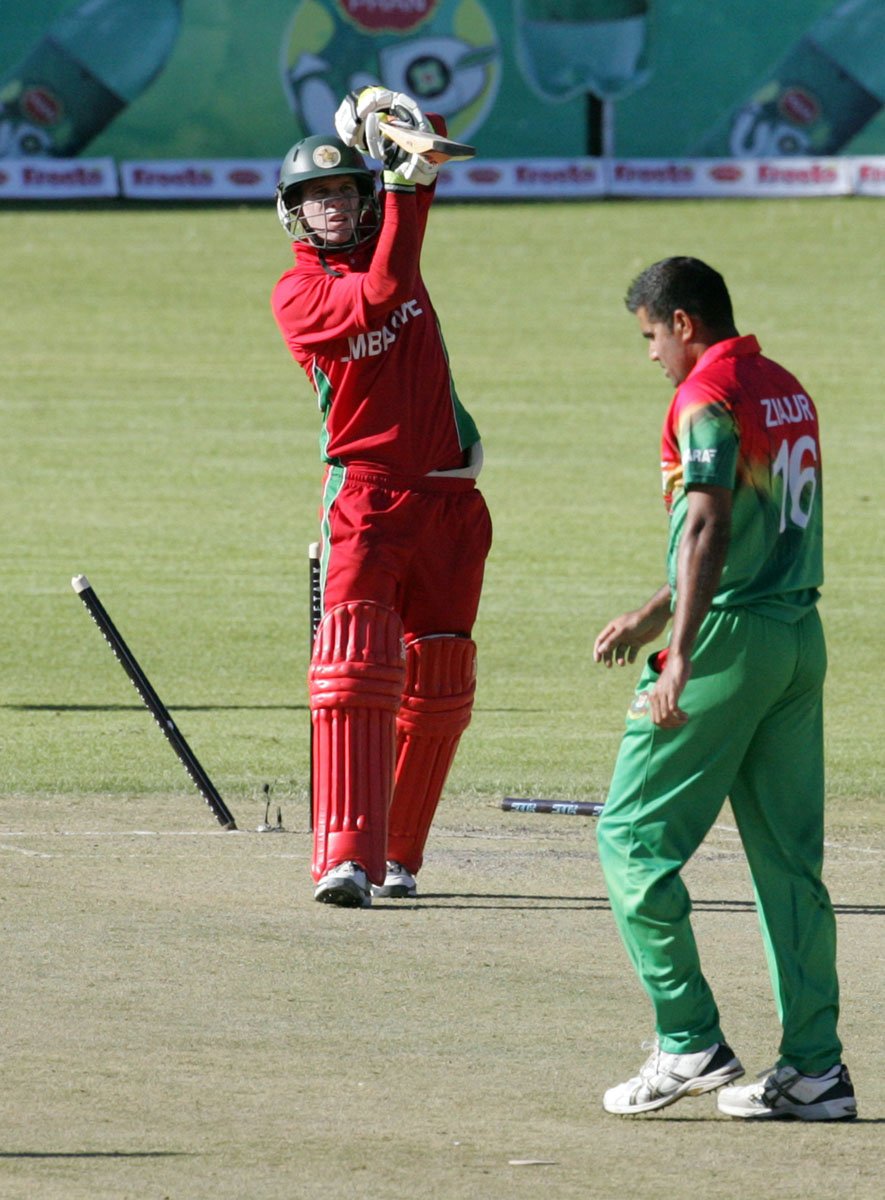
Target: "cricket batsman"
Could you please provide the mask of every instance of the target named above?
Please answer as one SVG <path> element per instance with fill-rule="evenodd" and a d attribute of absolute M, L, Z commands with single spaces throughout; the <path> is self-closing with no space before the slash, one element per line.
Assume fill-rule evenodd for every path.
<path fill-rule="evenodd" d="M 445 132 L 441 118 L 427 119 L 410 96 L 374 86 L 346 96 L 335 115 L 336 135 L 312 135 L 293 145 L 282 164 L 277 192 L 278 217 L 293 243 L 294 262 L 273 288 L 272 308 L 282 335 L 315 391 L 321 419 L 320 447 L 324 468 L 321 507 L 321 619 L 314 642 L 309 678 L 312 737 L 314 836 L 312 870 L 316 900 L 346 907 L 369 906 L 372 897 L 413 898 L 427 838 L 459 741 L 471 718 L 476 680 L 476 649 L 472 636 L 492 534 L 489 513 L 476 483 L 482 461 L 480 434 L 457 394 L 437 317 L 419 267 L 438 166 L 383 137 L 382 124 L 389 114 L 417 129 Z M 381 192 L 362 154 L 367 153 L 383 164 Z"/>

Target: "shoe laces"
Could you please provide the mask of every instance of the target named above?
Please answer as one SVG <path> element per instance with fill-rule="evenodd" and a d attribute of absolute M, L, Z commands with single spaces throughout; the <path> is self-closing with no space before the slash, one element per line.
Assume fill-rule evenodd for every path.
<path fill-rule="evenodd" d="M 661 1073 L 660 1065 L 662 1053 L 660 1049 L 659 1041 L 657 1037 L 642 1042 L 640 1048 L 650 1052 L 639 1072 L 639 1077 L 644 1080 L 652 1079 Z"/>
<path fill-rule="evenodd" d="M 755 1082 L 751 1085 L 755 1091 L 761 1094 L 764 1091 L 769 1080 L 775 1077 L 780 1068 L 774 1065 L 764 1069 L 755 1076 Z"/>
<path fill-rule="evenodd" d="M 797 1069 L 787 1066 L 772 1066 L 759 1073 L 756 1077 L 757 1081 L 753 1086 L 754 1094 L 763 1099 L 766 1104 L 770 1104 L 779 1098 L 790 1100 L 788 1088 L 800 1075 Z"/>
<path fill-rule="evenodd" d="M 349 860 L 336 865 L 328 874 L 332 876 L 342 875 L 352 877 L 363 871 L 363 868 L 355 861 Z"/>

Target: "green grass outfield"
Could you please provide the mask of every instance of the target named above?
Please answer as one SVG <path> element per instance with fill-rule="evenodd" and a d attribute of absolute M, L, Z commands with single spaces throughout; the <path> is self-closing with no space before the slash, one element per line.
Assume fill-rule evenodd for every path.
<path fill-rule="evenodd" d="M 781 1197 L 875 1196 L 876 1125 L 885 1115 L 881 1070 L 882 776 L 883 413 L 881 378 L 881 201 L 858 199 L 442 206 L 433 216 L 423 259 L 462 397 L 482 430 L 487 464 L 481 480 L 496 528 L 476 637 L 481 671 L 474 719 L 455 765 L 422 876 L 425 901 L 355 915 L 311 903 L 306 802 L 307 544 L 315 538 L 319 475 L 316 404 L 272 321 L 268 293 L 291 256 L 273 208 L 0 209 L 4 349 L 0 363 L 0 554 L 0 860 L 6 948 L 2 997 L 10 1071 L 1 1102 L 0 1193 L 29 1199 L 428 1195 L 436 1198 L 625 1197 L 671 1180 L 728 1200 L 741 1191 Z M 607 672 L 592 663 L 592 639 L 608 618 L 644 599 L 663 579 L 665 524 L 658 474 L 658 428 L 671 392 L 621 301 L 628 282 L 647 263 L 671 253 L 697 253 L 726 274 L 740 327 L 801 377 L 821 410 L 828 572 L 822 608 L 830 645 L 827 724 L 831 888 L 841 915 L 845 1041 L 867 1125 L 753 1131 L 715 1117 L 710 1099 L 680 1103 L 657 1118 L 618 1121 L 601 1113 L 599 1092 L 638 1067 L 651 1024 L 606 912 L 590 821 L 501 814 L 502 795 L 603 799 L 636 670 Z M 728 812 L 691 868 L 711 978 L 749 1073 L 774 1059 L 776 1031 L 746 874 Z M 245 831 L 261 822 L 267 783 L 288 831 L 285 835 L 222 834 L 69 585 L 84 572 Z M 552 1165 L 508 1166 L 529 1157 Z"/>

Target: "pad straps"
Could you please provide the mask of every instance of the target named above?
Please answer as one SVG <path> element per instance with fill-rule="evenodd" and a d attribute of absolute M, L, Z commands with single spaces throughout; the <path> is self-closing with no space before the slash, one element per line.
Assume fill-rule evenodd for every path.
<path fill-rule="evenodd" d="M 385 605 L 362 601 L 338 605 L 329 610 L 320 622 L 315 639 L 309 677 L 312 730 L 314 839 L 312 872 L 315 882 L 341 861 L 357 861 L 374 883 L 384 882 L 387 815 L 393 789 L 395 762 L 395 725 L 405 677 L 402 619 Z"/>
<path fill-rule="evenodd" d="M 476 683 L 476 645 L 471 639 L 457 636 L 430 636 L 414 640 L 407 648 L 405 689 L 397 720 L 397 752 L 396 783 L 388 824 L 387 857 L 400 863 L 414 874 L 422 866 L 424 846 L 461 736 L 471 719 Z"/>

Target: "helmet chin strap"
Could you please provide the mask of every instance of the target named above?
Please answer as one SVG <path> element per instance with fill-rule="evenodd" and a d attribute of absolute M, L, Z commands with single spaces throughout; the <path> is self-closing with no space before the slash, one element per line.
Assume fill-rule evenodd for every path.
<path fill-rule="evenodd" d="M 328 251 L 323 247 L 319 247 L 318 252 L 318 257 L 324 272 L 331 277 L 339 278 L 343 278 L 343 272 L 337 270 L 330 266 L 327 260 L 327 255 Z"/>

